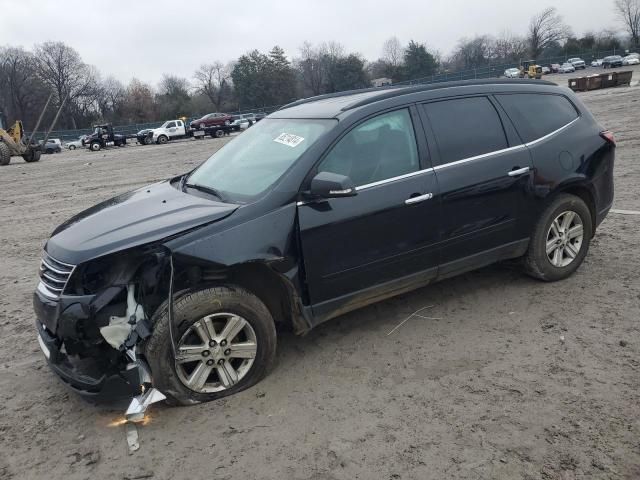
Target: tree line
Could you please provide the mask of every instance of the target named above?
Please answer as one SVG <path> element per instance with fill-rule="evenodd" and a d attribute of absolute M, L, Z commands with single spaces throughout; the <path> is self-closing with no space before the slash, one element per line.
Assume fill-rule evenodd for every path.
<path fill-rule="evenodd" d="M 0 110 L 9 122 L 22 118 L 27 128 L 34 125 L 49 94 L 53 94 L 53 105 L 59 105 L 66 98 L 57 128 L 64 129 L 85 128 L 100 120 L 120 124 L 142 123 L 219 111 L 257 110 L 284 104 L 302 97 L 368 87 L 373 79 L 384 77 L 396 82 L 418 79 L 441 73 L 475 68 L 492 64 L 517 63 L 522 60 L 618 49 L 640 45 L 640 0 L 614 0 L 614 7 L 628 34 L 624 39 L 611 30 L 588 32 L 578 38 L 554 8 L 547 8 L 532 17 L 524 34 L 520 35 L 505 32 L 497 36 L 485 35 L 460 39 L 453 51 L 446 57 L 415 40 L 403 45 L 397 37 L 391 37 L 382 45 L 380 58 L 368 62 L 360 53 L 348 51 L 341 43 L 333 41 L 316 44 L 305 42 L 291 59 L 280 46 L 275 46 L 268 52 L 253 50 L 228 63 L 218 61 L 202 64 L 189 78 L 166 73 L 155 87 L 136 78 L 125 84 L 112 76 L 103 77 L 97 68 L 85 63 L 77 51 L 62 42 L 47 42 L 37 45 L 31 50 L 10 46 L 0 47 Z M 44 124 L 51 121 L 55 109 L 49 108 Z"/>

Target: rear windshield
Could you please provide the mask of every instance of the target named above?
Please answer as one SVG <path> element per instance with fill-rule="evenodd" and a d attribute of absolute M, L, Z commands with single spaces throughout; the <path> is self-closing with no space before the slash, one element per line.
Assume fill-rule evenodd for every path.
<path fill-rule="evenodd" d="M 310 146 L 337 124 L 337 120 L 315 119 L 265 119 L 243 133 L 225 145 L 189 176 L 187 183 L 196 184 L 217 190 L 227 199 L 238 202 L 246 202 L 268 189 L 291 167 Z"/>
<path fill-rule="evenodd" d="M 528 142 L 538 139 L 566 125 L 578 117 L 578 112 L 572 103 L 563 95 L 545 94 L 504 94 L 495 96 L 514 123 L 523 141 Z"/>

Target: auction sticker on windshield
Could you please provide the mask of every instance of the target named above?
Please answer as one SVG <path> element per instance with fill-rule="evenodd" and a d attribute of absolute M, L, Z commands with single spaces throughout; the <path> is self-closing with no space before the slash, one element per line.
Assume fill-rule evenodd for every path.
<path fill-rule="evenodd" d="M 295 147 L 301 143 L 304 139 L 304 138 L 293 134 L 283 133 L 273 140 L 276 142 L 291 147 Z"/>

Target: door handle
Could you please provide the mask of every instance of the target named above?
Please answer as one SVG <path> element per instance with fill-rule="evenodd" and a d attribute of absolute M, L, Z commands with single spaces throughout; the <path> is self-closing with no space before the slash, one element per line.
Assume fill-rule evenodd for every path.
<path fill-rule="evenodd" d="M 530 168 L 531 167 L 526 167 L 522 168 L 519 168 L 508 172 L 508 175 L 512 177 L 518 176 L 526 173 L 529 172 Z"/>
<path fill-rule="evenodd" d="M 419 203 L 430 199 L 434 197 L 432 193 L 427 193 L 425 194 L 408 198 L 409 199 L 405 200 L 405 204 L 408 205 Z"/>

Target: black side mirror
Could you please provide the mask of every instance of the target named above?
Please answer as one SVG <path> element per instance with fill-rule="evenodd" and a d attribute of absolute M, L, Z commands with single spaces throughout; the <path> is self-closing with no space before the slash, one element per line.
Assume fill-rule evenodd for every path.
<path fill-rule="evenodd" d="M 357 193 L 356 188 L 352 180 L 346 176 L 329 172 L 319 172 L 311 181 L 310 192 L 312 196 L 327 198 L 334 198 L 355 196 Z"/>

